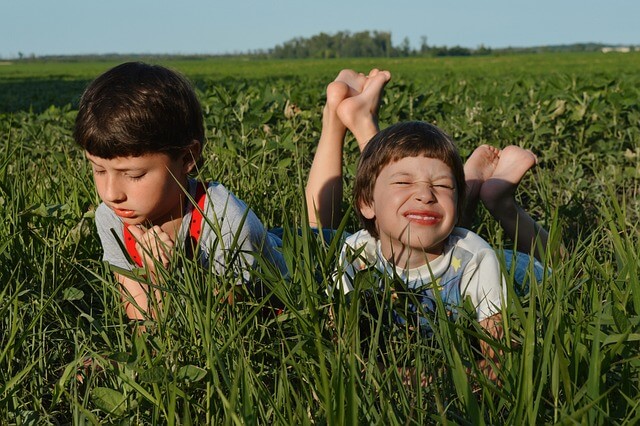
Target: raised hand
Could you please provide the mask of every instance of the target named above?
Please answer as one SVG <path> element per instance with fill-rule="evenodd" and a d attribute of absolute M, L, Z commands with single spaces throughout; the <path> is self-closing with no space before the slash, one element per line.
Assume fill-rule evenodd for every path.
<path fill-rule="evenodd" d="M 174 242 L 170 235 L 162 230 L 158 225 L 148 229 L 141 225 L 137 226 L 130 226 L 129 230 L 136 241 L 136 249 L 141 257 L 143 264 L 148 270 L 154 274 L 156 273 L 156 265 L 161 264 L 164 268 L 168 267 L 173 256 L 174 250 Z"/>

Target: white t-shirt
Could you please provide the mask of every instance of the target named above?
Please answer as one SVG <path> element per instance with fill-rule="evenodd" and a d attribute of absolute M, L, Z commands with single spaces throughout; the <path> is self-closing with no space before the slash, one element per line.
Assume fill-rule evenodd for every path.
<path fill-rule="evenodd" d="M 445 284 L 440 282 L 444 276 L 448 280 L 453 276 L 459 278 L 459 293 L 462 301 L 468 296 L 476 309 L 477 320 L 481 321 L 499 312 L 506 295 L 505 279 L 501 272 L 500 265 L 493 249 L 477 234 L 462 228 L 455 228 L 447 240 L 442 255 L 425 265 L 411 269 L 397 268 L 384 258 L 381 252 L 380 243 L 365 230 L 361 230 L 346 239 L 341 252 L 336 273 L 337 284 L 346 294 L 354 289 L 353 284 L 357 272 L 372 267 L 390 276 L 395 275 L 404 281 L 409 289 L 421 289 L 435 280 L 440 286 Z"/>

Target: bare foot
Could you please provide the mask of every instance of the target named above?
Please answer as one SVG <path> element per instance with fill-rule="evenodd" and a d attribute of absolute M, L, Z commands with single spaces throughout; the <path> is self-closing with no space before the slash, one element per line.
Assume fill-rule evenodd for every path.
<path fill-rule="evenodd" d="M 368 77 L 351 69 L 342 69 L 333 82 L 330 83 L 327 88 L 327 105 L 331 111 L 336 111 L 339 105 L 344 99 L 355 96 L 361 93 Z"/>
<path fill-rule="evenodd" d="M 390 81 L 391 75 L 388 71 L 381 71 L 374 68 L 364 80 L 359 94 L 347 98 L 340 103 L 337 110 L 338 116 L 342 122 L 354 135 L 358 143 L 361 152 L 368 142 L 378 131 L 378 114 L 380 102 L 383 90 L 386 84 Z M 359 86 L 354 88 L 358 90 Z M 360 79 L 358 83 L 362 82 Z"/>
<path fill-rule="evenodd" d="M 349 90 L 349 86 L 345 82 L 336 80 L 327 85 L 327 99 L 326 106 L 332 111 L 336 111 L 339 104 L 348 96 Z"/>
<path fill-rule="evenodd" d="M 492 175 L 481 186 L 479 195 L 480 199 L 490 212 L 495 215 L 497 211 L 505 206 L 505 203 L 510 204 L 515 203 L 514 197 L 516 189 L 527 171 L 531 169 L 537 162 L 537 158 L 533 152 L 517 146 L 513 145 L 507 147 L 500 151 L 499 160 Z"/>
<path fill-rule="evenodd" d="M 499 161 L 492 176 L 482 185 L 479 196 L 481 200 L 495 219 L 499 222 L 505 233 L 515 244 L 517 251 L 524 253 L 533 253 L 538 260 L 543 260 L 548 242 L 548 231 L 538 225 L 535 221 L 517 202 L 515 198 L 515 193 L 523 177 L 537 162 L 537 157 L 531 151 L 515 146 L 509 146 L 501 151 Z"/>
<path fill-rule="evenodd" d="M 467 227 L 471 226 L 477 205 L 481 188 L 485 181 L 493 175 L 499 160 L 500 151 L 498 148 L 485 144 L 476 148 L 466 161 L 464 167 L 466 187 L 465 207 L 462 214 L 463 216 L 460 220 L 460 224 Z"/>

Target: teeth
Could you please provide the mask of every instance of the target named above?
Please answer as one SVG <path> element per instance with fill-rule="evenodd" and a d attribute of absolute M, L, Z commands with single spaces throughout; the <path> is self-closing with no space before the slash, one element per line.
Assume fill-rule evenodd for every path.
<path fill-rule="evenodd" d="M 427 219 L 425 220 L 433 219 L 431 220 L 436 219 L 436 218 L 432 216 L 414 215 L 416 214 L 412 215 L 407 215 L 407 217 L 413 219 L 413 218 L 420 219 Z"/>

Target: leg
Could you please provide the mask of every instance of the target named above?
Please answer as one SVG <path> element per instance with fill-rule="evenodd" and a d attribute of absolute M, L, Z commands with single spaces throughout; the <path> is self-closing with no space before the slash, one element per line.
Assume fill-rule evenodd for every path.
<path fill-rule="evenodd" d="M 305 189 L 306 202 L 309 218 L 309 225 L 315 227 L 323 226 L 330 229 L 335 227 L 340 223 L 341 217 L 340 207 L 343 193 L 342 184 L 343 145 L 346 132 L 346 127 L 341 121 L 337 113 L 338 107 L 343 100 L 352 96 L 356 96 L 364 85 L 365 76 L 352 70 L 342 70 L 333 82 L 327 86 L 327 101 L 323 111 L 322 128 L 320 139 L 309 174 L 307 185 Z"/>
<path fill-rule="evenodd" d="M 517 250 L 524 253 L 533 253 L 538 260 L 542 259 L 548 238 L 548 232 L 537 224 L 523 209 L 515 200 L 515 192 L 525 173 L 537 163 L 537 158 L 531 151 L 515 146 L 509 146 L 500 151 L 499 160 L 492 175 L 482 184 L 479 195 L 480 199 L 491 214 L 500 224 L 510 238 L 515 242 Z"/>
<path fill-rule="evenodd" d="M 336 228 L 341 219 L 340 207 L 343 193 L 342 182 L 343 144 L 348 124 L 362 148 L 377 131 L 377 114 L 380 96 L 383 88 L 390 79 L 390 74 L 386 71 L 373 70 L 368 77 L 351 70 L 343 70 L 327 88 L 327 103 L 323 111 L 323 125 L 319 143 L 311 168 L 305 192 L 310 226 L 322 225 L 326 228 Z"/>
<path fill-rule="evenodd" d="M 342 198 L 342 152 L 346 128 L 341 122 L 336 113 L 337 106 L 349 93 L 349 85 L 336 80 L 327 87 L 327 103 L 323 109 L 322 129 L 320 138 L 310 171 L 305 191 L 309 225 L 315 227 L 323 226 L 329 228 L 334 228 L 340 221 L 340 205 Z"/>
<path fill-rule="evenodd" d="M 462 216 L 458 221 L 459 225 L 468 228 L 472 226 L 478 202 L 478 199 L 482 185 L 493 174 L 499 159 L 499 149 L 489 145 L 481 145 L 471 154 L 465 163 L 464 167 L 466 186 L 466 190 L 465 205 L 462 212 Z"/>

